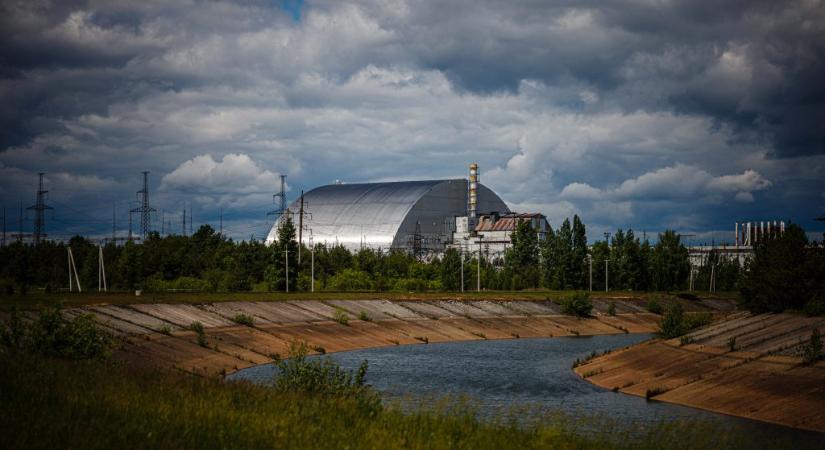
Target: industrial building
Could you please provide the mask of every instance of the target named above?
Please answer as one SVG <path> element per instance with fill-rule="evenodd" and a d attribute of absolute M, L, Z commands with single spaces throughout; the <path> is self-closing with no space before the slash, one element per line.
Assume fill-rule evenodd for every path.
<path fill-rule="evenodd" d="M 488 261 L 500 261 L 504 256 L 507 249 L 511 246 L 512 234 L 520 221 L 527 221 L 536 233 L 539 241 L 544 241 L 550 226 L 545 216 L 539 213 L 509 213 L 502 214 L 494 213 L 479 215 L 473 227 L 467 217 L 460 217 L 456 219 L 456 230 L 453 236 L 452 242 L 448 247 L 460 249 L 465 253 L 476 252 L 480 250 Z"/>
<path fill-rule="evenodd" d="M 478 182 L 478 165 L 472 164 L 469 179 L 456 179 L 349 184 L 339 183 L 322 186 L 308 191 L 290 205 L 287 213 L 281 216 L 269 232 L 266 242 L 270 244 L 277 239 L 277 228 L 288 214 L 301 230 L 301 241 L 306 245 L 313 243 L 324 243 L 329 246 L 339 244 L 353 251 L 365 248 L 386 250 L 399 249 L 421 255 L 442 253 L 452 241 L 456 226 L 456 221 L 475 224 L 477 214 L 507 214 L 511 211 L 498 195 Z"/>

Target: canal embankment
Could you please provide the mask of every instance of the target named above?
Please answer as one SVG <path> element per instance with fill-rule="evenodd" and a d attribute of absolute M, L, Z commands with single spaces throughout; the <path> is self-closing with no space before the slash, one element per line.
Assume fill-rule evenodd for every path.
<path fill-rule="evenodd" d="M 227 374 L 247 367 L 271 362 L 274 356 L 286 356 L 290 343 L 304 341 L 316 354 L 387 346 L 457 341 L 567 336 L 583 336 L 626 333 L 651 333 L 657 329 L 660 316 L 649 312 L 646 300 L 594 299 L 591 317 L 582 318 L 563 314 L 560 304 L 547 300 L 496 301 L 492 300 L 420 300 L 398 301 L 376 300 L 312 300 L 257 302 L 228 302 L 193 304 L 158 304 L 154 303 L 87 306 L 63 310 L 69 316 L 92 313 L 98 322 L 123 342 L 114 355 L 119 359 L 143 365 L 156 365 L 209 376 Z M 716 300 L 684 302 L 688 310 L 728 314 L 733 302 Z"/>
<path fill-rule="evenodd" d="M 825 334 L 825 317 L 806 317 L 794 314 L 752 314 L 741 312 L 677 339 L 649 341 L 593 358 L 575 368 L 576 373 L 597 385 L 619 392 L 682 405 L 803 429 L 825 432 L 825 361 L 805 365 L 801 353 L 814 328 Z"/>

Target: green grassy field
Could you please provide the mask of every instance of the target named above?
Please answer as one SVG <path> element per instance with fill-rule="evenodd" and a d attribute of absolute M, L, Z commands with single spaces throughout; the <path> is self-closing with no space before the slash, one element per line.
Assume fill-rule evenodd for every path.
<path fill-rule="evenodd" d="M 159 372 L 129 367 L 108 361 L 71 362 L 34 356 L 0 355 L 0 449 L 69 448 L 90 449 L 141 448 L 163 449 L 352 448 L 430 448 L 434 449 L 551 448 L 573 449 L 584 448 L 725 448 L 748 447 L 743 438 L 701 423 L 664 423 L 645 430 L 611 423 L 608 419 L 564 417 L 550 414 L 532 416 L 531 424 L 519 424 L 508 418 L 483 421 L 477 419 L 469 407 L 447 407 L 403 413 L 391 407 L 372 409 L 360 407 L 354 400 L 279 393 L 272 389 L 245 383 L 230 383 L 173 372 Z M 604 430 L 604 435 L 581 434 L 583 429 Z"/>
<path fill-rule="evenodd" d="M 57 293 L 31 292 L 25 295 L 0 296 L 0 310 L 8 310 L 15 306 L 21 309 L 34 309 L 46 306 L 61 305 L 66 307 L 103 304 L 174 303 L 210 303 L 232 301 L 273 301 L 296 300 L 429 300 L 447 299 L 468 300 L 533 300 L 562 299 L 572 296 L 576 291 L 526 290 L 522 291 L 438 292 L 407 293 L 403 292 L 335 292 L 331 291 L 309 292 L 226 292 L 208 293 L 204 292 L 184 293 L 159 293 L 143 292 L 139 297 L 133 292 L 118 292 L 102 293 L 94 292 L 72 293 L 65 292 Z M 651 292 L 612 291 L 608 293 L 596 291 L 592 294 L 592 298 L 634 298 L 642 300 L 653 298 L 657 299 L 671 297 L 673 293 Z M 738 293 L 713 293 L 712 298 L 736 298 Z M 706 298 L 706 294 L 695 293 L 701 297 Z"/>

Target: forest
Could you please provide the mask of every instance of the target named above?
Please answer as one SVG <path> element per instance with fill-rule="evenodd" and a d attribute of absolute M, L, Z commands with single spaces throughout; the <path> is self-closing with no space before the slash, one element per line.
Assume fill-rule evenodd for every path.
<path fill-rule="evenodd" d="M 144 243 L 106 244 L 102 249 L 109 290 L 160 292 L 192 292 L 285 291 L 303 291 L 312 290 L 313 273 L 316 290 L 343 291 L 460 291 L 463 276 L 464 290 L 475 290 L 480 283 L 482 290 L 521 290 L 526 289 L 589 290 L 591 279 L 594 292 L 607 289 L 633 291 L 676 291 L 688 289 L 690 277 L 688 250 L 676 232 L 669 230 L 659 234 L 655 243 L 640 239 L 632 230 L 617 230 L 610 238 L 587 245 L 586 227 L 576 215 L 539 240 L 526 221 L 519 224 L 504 258 L 489 260 L 474 253 L 463 255 L 452 248 L 439 257 L 417 259 L 405 251 L 364 248 L 354 253 L 340 245 L 327 246 L 318 242 L 312 249 L 297 242 L 295 226 L 288 218 L 278 230 L 279 240 L 269 247 L 258 241 L 233 241 L 205 224 L 190 236 L 150 234 Z M 708 291 L 712 266 L 717 291 L 740 291 L 746 303 L 755 309 L 776 310 L 787 304 L 801 309 L 809 297 L 822 304 L 822 290 L 823 256 L 822 245 L 808 241 L 802 228 L 791 224 L 786 233 L 757 245 L 754 256 L 745 267 L 711 252 L 705 264 L 693 273 L 696 290 Z M 35 290 L 57 292 L 69 288 L 68 246 L 71 250 L 80 283 L 85 289 L 98 288 L 99 245 L 79 235 L 66 242 L 44 242 L 38 245 L 15 242 L 0 249 L 0 287 L 6 295 L 20 295 Z M 766 298 L 783 297 L 778 306 Z"/>

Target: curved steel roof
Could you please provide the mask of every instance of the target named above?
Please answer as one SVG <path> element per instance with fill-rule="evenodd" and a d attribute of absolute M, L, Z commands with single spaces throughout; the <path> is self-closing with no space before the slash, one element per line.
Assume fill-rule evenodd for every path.
<path fill-rule="evenodd" d="M 406 248 L 417 226 L 426 239 L 426 248 L 435 248 L 438 240 L 450 235 L 446 224 L 457 216 L 466 215 L 467 201 L 467 181 L 462 179 L 350 184 L 335 184 L 318 187 L 304 194 L 305 226 L 311 233 L 315 243 L 340 244 L 354 250 L 364 245 L 373 248 Z M 508 208 L 498 196 L 486 187 L 479 185 L 479 212 L 509 212 Z M 266 242 L 270 245 L 277 237 L 278 221 L 270 231 Z M 295 216 L 300 206 L 298 199 L 288 207 Z M 308 244 L 309 232 L 304 231 L 304 242 Z"/>

